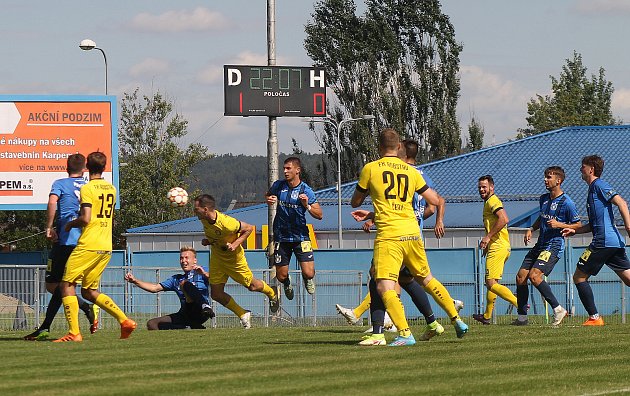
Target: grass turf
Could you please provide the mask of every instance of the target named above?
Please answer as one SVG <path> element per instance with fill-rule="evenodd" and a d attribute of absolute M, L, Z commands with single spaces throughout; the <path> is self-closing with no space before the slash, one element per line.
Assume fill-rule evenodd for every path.
<path fill-rule="evenodd" d="M 25 342 L 21 338 L 25 332 L 0 332 L 2 359 L 0 374 L 0 394 L 54 395 L 59 394 L 113 395 L 128 394 L 214 394 L 228 395 L 247 394 L 291 395 L 300 394 L 343 395 L 416 394 L 583 394 L 630 393 L 628 379 L 630 355 L 630 326 L 615 324 L 592 328 L 570 325 L 556 329 L 538 325 L 524 327 L 473 325 L 464 339 L 457 339 L 451 326 L 446 326 L 445 334 L 428 342 L 420 342 L 412 347 L 360 347 L 356 345 L 362 335 L 359 327 L 328 327 L 220 329 L 149 332 L 143 329 L 136 331 L 129 340 L 117 340 L 118 332 L 107 330 L 84 336 L 84 343 Z M 416 337 L 422 333 L 422 327 L 413 327 Z"/>

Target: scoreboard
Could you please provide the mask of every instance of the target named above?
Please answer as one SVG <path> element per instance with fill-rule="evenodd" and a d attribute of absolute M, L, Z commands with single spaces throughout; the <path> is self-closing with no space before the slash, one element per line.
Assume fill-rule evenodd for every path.
<path fill-rule="evenodd" d="M 326 78 L 324 69 L 315 67 L 271 66 L 224 65 L 224 99 L 225 103 L 224 116 L 259 116 L 290 117 L 321 117 L 326 116 Z"/>

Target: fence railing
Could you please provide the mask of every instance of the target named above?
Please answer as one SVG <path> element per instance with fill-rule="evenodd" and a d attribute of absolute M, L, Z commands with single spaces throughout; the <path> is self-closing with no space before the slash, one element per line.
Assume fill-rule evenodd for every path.
<path fill-rule="evenodd" d="M 317 292 L 312 296 L 305 292 L 299 271 L 291 270 L 296 295 L 292 301 L 283 298 L 280 312 L 274 315 L 269 312 L 267 299 L 263 294 L 250 291 L 230 280 L 224 289 L 244 308 L 252 311 L 252 325 L 257 327 L 266 326 L 299 326 L 342 325 L 347 322 L 336 313 L 335 304 L 351 307 L 356 306 L 362 299 L 367 290 L 367 271 L 343 270 L 318 270 L 316 277 Z M 46 290 L 44 280 L 45 266 L 17 265 L 0 265 L 0 330 L 22 330 L 35 328 L 43 319 L 50 295 Z M 101 291 L 113 298 L 116 303 L 142 326 L 150 318 L 177 312 L 180 306 L 177 296 L 173 292 L 150 293 L 125 282 L 122 278 L 129 267 L 111 266 L 106 269 L 102 278 Z M 478 268 L 476 274 L 440 273 L 438 265 L 433 273 L 448 289 L 452 297 L 464 301 L 465 307 L 461 314 L 469 323 L 471 314 L 484 310 L 486 289 L 483 283 L 483 265 Z M 626 323 L 626 288 L 614 273 L 605 267 L 598 276 L 590 279 L 599 312 L 606 317 L 606 323 Z M 562 268 L 557 268 L 548 282 L 561 304 L 567 308 L 576 321 L 585 319 L 586 315 L 571 279 L 571 273 Z M 535 288 L 530 285 L 530 323 L 541 324 L 549 323 L 552 312 Z M 174 268 L 154 267 L 133 267 L 135 277 L 143 280 L 157 283 L 180 271 Z M 206 323 L 206 327 L 239 327 L 241 322 L 228 310 L 213 301 L 213 307 L 217 315 L 213 320 Z M 516 312 L 506 301 L 496 299 L 494 323 L 508 323 L 515 318 Z M 401 296 L 407 316 L 412 322 L 421 316 L 404 291 Z M 100 324 L 101 328 L 117 328 L 119 324 L 109 315 L 101 313 Z M 504 273 L 502 283 L 515 292 L 515 271 Z M 276 280 L 270 280 L 270 270 L 254 270 L 254 276 L 264 280 L 273 285 Z M 61 309 L 53 324 L 53 329 L 66 330 L 66 324 Z M 443 311 L 430 299 L 437 318 L 446 319 Z M 82 319 L 81 326 L 87 327 L 87 321 Z"/>
<path fill-rule="evenodd" d="M 293 282 L 295 293 L 293 300 L 282 299 L 281 310 L 274 315 L 269 311 L 268 300 L 264 294 L 250 291 L 231 280 L 226 284 L 225 291 L 233 297 L 238 304 L 252 312 L 252 326 L 296 326 L 341 325 L 346 321 L 336 314 L 334 305 L 339 302 L 350 305 L 358 303 L 362 297 L 365 274 L 361 271 L 335 270 L 320 270 L 316 276 L 316 293 L 310 296 L 304 289 L 300 271 L 290 271 Z M 50 297 L 46 290 L 44 280 L 45 266 L 32 266 L 0 265 L 0 330 L 21 330 L 35 328 L 43 320 Z M 180 307 L 179 300 L 174 292 L 149 293 L 122 280 L 128 267 L 109 266 L 104 272 L 101 280 L 100 291 L 108 295 L 131 317 L 142 325 L 151 318 L 177 312 Z M 145 281 L 157 283 L 181 271 L 173 268 L 151 267 L 134 267 L 133 272 L 135 277 Z M 206 323 L 206 327 L 236 327 L 241 326 L 237 316 L 213 300 L 212 305 L 217 317 Z M 114 319 L 102 311 L 99 323 L 100 328 L 117 328 L 118 324 Z M 270 281 L 270 270 L 253 270 L 254 276 L 274 285 L 275 279 Z M 53 329 L 64 330 L 66 325 L 61 308 L 53 323 Z M 87 320 L 82 320 L 81 325 L 87 327 Z"/>

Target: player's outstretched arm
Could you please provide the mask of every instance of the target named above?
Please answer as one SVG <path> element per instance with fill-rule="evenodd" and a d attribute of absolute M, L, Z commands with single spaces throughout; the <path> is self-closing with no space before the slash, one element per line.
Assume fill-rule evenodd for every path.
<path fill-rule="evenodd" d="M 152 293 L 156 293 L 164 290 L 161 284 L 146 282 L 140 280 L 134 277 L 132 273 L 129 272 L 125 274 L 124 279 L 128 282 L 137 286 L 144 290 Z"/>

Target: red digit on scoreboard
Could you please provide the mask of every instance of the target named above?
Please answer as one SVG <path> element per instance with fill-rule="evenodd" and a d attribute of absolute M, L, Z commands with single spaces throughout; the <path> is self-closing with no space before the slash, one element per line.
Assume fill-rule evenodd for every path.
<path fill-rule="evenodd" d="M 325 99 L 325 94 L 321 93 L 314 93 L 313 96 L 313 114 L 316 115 L 321 115 L 325 116 L 326 114 Z"/>

